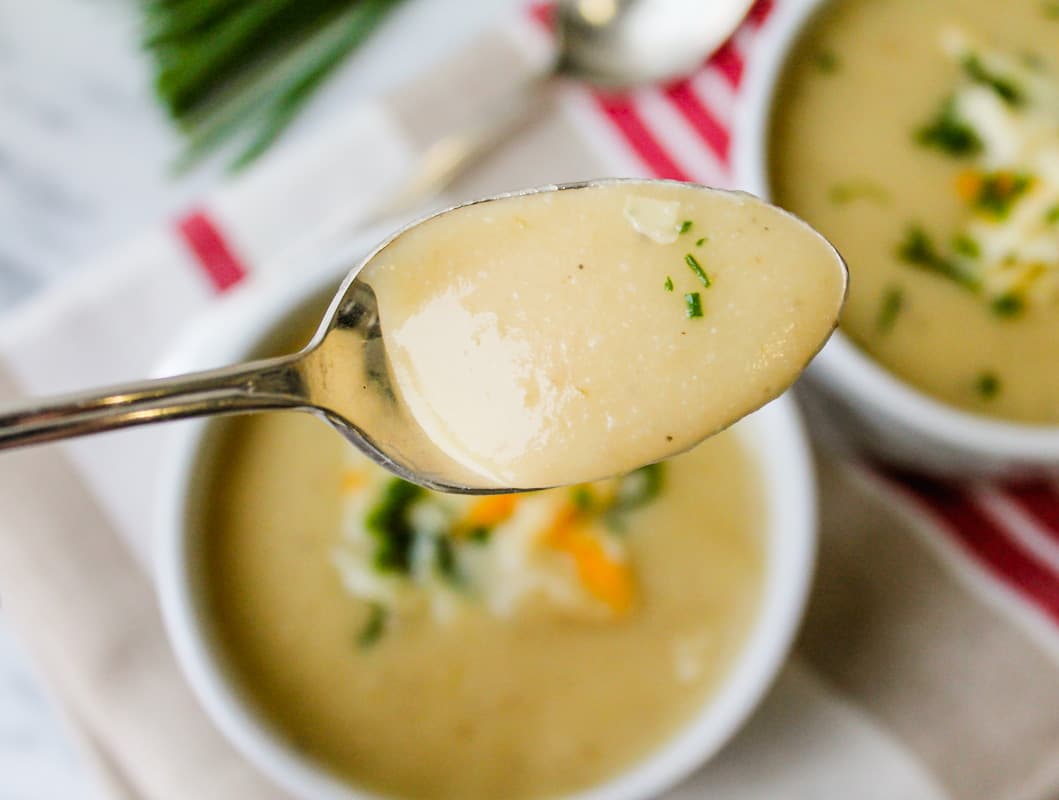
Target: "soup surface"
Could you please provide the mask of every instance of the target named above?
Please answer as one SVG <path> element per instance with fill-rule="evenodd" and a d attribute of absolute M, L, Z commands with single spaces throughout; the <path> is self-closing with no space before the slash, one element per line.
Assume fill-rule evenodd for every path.
<path fill-rule="evenodd" d="M 773 197 L 828 236 L 847 259 L 853 280 L 841 327 L 862 347 L 899 376 L 950 404 L 983 413 L 1033 423 L 1059 423 L 1059 52 L 1059 14 L 1053 4 L 1030 0 L 837 0 L 824 8 L 795 49 L 778 92 L 770 145 Z"/>
<path fill-rule="evenodd" d="M 597 784 L 650 753 L 694 713 L 727 674 L 757 611 L 764 566 L 759 537 L 762 522 L 756 470 L 735 428 L 672 460 L 616 480 L 537 493 L 479 498 L 435 495 L 396 479 L 369 464 L 321 421 L 297 413 L 275 413 L 217 422 L 217 451 L 202 479 L 207 488 L 198 540 L 203 609 L 234 683 L 282 737 L 337 775 L 361 786 L 400 797 L 487 800 L 545 797 Z"/>
<path fill-rule="evenodd" d="M 534 193 L 464 207 L 418 225 L 383 249 L 360 275 L 376 292 L 388 358 L 404 400 L 430 439 L 457 461 L 500 486 L 530 488 L 608 477 L 683 451 L 773 398 L 789 386 L 831 333 L 845 294 L 845 269 L 833 248 L 805 223 L 751 196 L 671 183 L 617 182 L 593 187 Z"/>

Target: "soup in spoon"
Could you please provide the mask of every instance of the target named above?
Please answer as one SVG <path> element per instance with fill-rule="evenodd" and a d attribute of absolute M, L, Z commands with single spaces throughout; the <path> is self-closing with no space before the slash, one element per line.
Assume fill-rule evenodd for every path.
<path fill-rule="evenodd" d="M 659 181 L 611 181 L 563 190 L 520 194 L 455 209 L 404 232 L 377 253 L 359 276 L 375 290 L 393 381 L 409 411 L 435 445 L 468 469 L 501 487 L 528 488 L 566 484 L 609 477 L 682 452 L 782 393 L 794 380 L 831 333 L 845 296 L 846 272 L 840 256 L 828 242 L 802 221 L 749 195 Z"/>

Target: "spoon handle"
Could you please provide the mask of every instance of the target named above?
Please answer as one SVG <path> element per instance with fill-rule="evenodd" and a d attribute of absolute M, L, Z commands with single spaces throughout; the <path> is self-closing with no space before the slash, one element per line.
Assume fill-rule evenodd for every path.
<path fill-rule="evenodd" d="M 457 128 L 441 136 L 428 145 L 413 167 L 410 176 L 394 195 L 376 210 L 369 221 L 373 222 L 408 213 L 435 197 L 506 138 L 516 132 L 538 112 L 554 82 L 555 70 L 549 70 L 528 77 L 472 115 Z"/>
<path fill-rule="evenodd" d="M 0 450 L 168 420 L 270 409 L 306 407 L 298 356 L 287 356 L 169 378 L 116 386 L 88 392 L 34 399 L 0 407 Z"/>

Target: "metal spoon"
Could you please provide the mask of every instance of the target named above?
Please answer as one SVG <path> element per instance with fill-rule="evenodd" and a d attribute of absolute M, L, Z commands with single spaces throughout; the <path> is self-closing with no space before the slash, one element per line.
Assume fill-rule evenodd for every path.
<path fill-rule="evenodd" d="M 352 268 L 339 288 L 311 342 L 296 354 L 175 377 L 44 399 L 37 399 L 0 409 L 0 450 L 168 420 L 266 410 L 297 409 L 322 417 L 373 460 L 400 477 L 430 489 L 462 493 L 484 494 L 508 491 L 467 468 L 438 448 L 420 427 L 393 386 L 374 289 L 357 276 L 387 246 L 422 223 L 467 206 L 533 193 L 567 191 L 625 182 L 620 178 L 530 189 L 466 203 L 426 217 L 392 234 Z M 744 408 L 729 423 L 753 409 Z"/>
<path fill-rule="evenodd" d="M 444 135 L 429 146 L 413 166 L 410 175 L 393 196 L 378 205 L 367 220 L 340 208 L 318 225 L 288 255 L 293 261 L 314 256 L 369 222 L 377 222 L 406 214 L 432 199 L 538 110 L 560 77 L 614 89 L 674 79 L 695 69 L 724 43 L 744 19 L 754 0 L 557 0 L 555 15 L 557 49 L 548 69 L 529 78 L 467 120 L 459 129 Z"/>
<path fill-rule="evenodd" d="M 469 121 L 464 128 L 444 136 L 426 150 L 408 186 L 382 211 L 398 214 L 436 194 L 520 124 L 539 106 L 558 78 L 563 77 L 606 88 L 615 89 L 673 79 L 690 72 L 724 44 L 746 15 L 755 0 L 558 0 L 555 15 L 557 50 L 551 66 Z"/>

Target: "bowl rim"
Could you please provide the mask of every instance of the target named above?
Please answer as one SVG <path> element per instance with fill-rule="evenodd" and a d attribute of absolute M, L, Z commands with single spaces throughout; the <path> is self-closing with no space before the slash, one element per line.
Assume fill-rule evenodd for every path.
<path fill-rule="evenodd" d="M 1034 424 L 1009 421 L 959 409 L 934 398 L 900 378 L 865 354 L 839 327 L 810 368 L 810 372 L 886 422 L 895 422 L 905 425 L 927 441 L 941 442 L 956 451 L 971 451 L 1015 461 L 1054 464 L 1059 457 L 1059 424 Z M 772 111 L 778 84 L 791 51 L 806 27 L 824 6 L 837 0 L 783 0 L 772 13 L 754 41 L 737 103 L 732 154 L 732 173 L 737 187 L 769 200 L 772 194 L 768 172 L 768 150 Z"/>
<path fill-rule="evenodd" d="M 766 569 L 754 623 L 727 674 L 692 717 L 649 753 L 606 782 L 566 796 L 562 800 L 640 800 L 653 796 L 685 778 L 719 750 L 736 733 L 764 697 L 788 655 L 804 612 L 815 563 L 817 527 L 816 478 L 808 442 L 797 406 L 789 394 L 781 396 L 739 423 L 757 459 L 767 517 L 763 538 Z M 184 523 L 195 466 L 210 423 L 189 420 L 171 427 L 162 448 L 155 501 L 154 573 L 165 627 L 182 671 L 208 715 L 238 751 L 281 786 L 296 796 L 318 800 L 387 800 L 382 796 L 346 783 L 291 748 L 251 708 L 225 674 L 225 668 L 212 653 L 208 632 L 199 615 L 188 562 L 189 535 Z M 245 356 L 294 309 L 341 278 L 380 237 L 375 230 L 357 238 L 337 256 L 300 275 L 262 281 L 218 302 L 184 334 L 158 368 L 158 375 L 213 367 Z"/>

